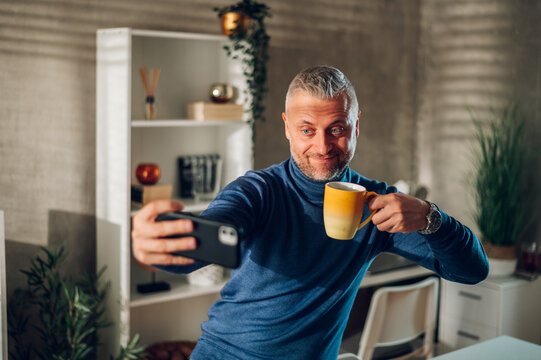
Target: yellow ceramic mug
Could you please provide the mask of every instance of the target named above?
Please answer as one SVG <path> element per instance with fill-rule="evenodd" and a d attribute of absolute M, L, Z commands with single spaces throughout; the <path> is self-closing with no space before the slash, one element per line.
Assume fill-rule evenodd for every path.
<path fill-rule="evenodd" d="M 353 238 L 356 232 L 370 221 L 375 211 L 371 213 L 369 217 L 361 223 L 364 205 L 368 198 L 377 194 L 374 192 L 369 192 L 362 186 L 357 184 L 345 182 L 330 182 L 325 185 L 324 204 L 324 223 L 326 232 L 329 237 L 341 240 L 349 240 Z"/>

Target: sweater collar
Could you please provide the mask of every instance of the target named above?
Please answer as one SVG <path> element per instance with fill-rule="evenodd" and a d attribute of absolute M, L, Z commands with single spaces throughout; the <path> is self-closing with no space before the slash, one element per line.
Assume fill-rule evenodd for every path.
<path fill-rule="evenodd" d="M 328 181 L 320 182 L 321 181 L 316 181 L 308 177 L 303 173 L 295 162 L 291 156 L 288 161 L 289 162 L 288 167 L 294 183 L 299 189 L 303 193 L 306 195 L 309 201 L 323 205 L 323 199 L 324 195 L 325 185 Z M 348 181 L 351 177 L 351 171 L 349 167 L 347 167 L 342 174 L 335 179 L 329 181 Z"/>

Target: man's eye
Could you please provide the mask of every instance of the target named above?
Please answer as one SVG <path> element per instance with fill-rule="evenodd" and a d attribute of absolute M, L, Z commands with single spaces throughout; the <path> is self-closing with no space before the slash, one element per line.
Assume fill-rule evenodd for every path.
<path fill-rule="evenodd" d="M 309 129 L 302 129 L 301 132 L 305 135 L 309 135 L 313 132 Z"/>
<path fill-rule="evenodd" d="M 344 129 L 345 128 L 339 127 L 335 127 L 337 128 L 332 128 L 331 130 L 331 134 L 335 135 L 339 135 L 343 133 Z"/>

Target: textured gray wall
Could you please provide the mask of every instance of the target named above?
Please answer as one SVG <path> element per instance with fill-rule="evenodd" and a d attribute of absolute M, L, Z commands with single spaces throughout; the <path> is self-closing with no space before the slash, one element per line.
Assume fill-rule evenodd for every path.
<path fill-rule="evenodd" d="M 361 109 L 360 134 L 355 158 L 351 167 L 367 176 L 393 182 L 401 178 L 413 179 L 412 166 L 415 134 L 416 52 L 419 36 L 419 3 L 415 1 L 343 1 L 338 3 L 331 1 L 305 1 L 311 4 L 301 11 L 301 4 L 294 6 L 285 2 L 271 2 L 275 15 L 272 30 L 277 29 L 272 41 L 271 58 L 269 63 L 270 91 L 266 123 L 257 125 L 256 167 L 264 167 L 288 157 L 290 147 L 285 139 L 281 113 L 284 109 L 284 98 L 290 80 L 302 68 L 317 64 L 332 64 L 343 70 L 355 86 Z"/>
<path fill-rule="evenodd" d="M 419 63 L 418 113 L 419 127 L 427 131 L 420 133 L 418 144 L 421 149 L 419 160 L 421 182 L 430 183 L 434 200 L 469 226 L 476 229 L 472 219 L 474 204 L 469 188 L 472 170 L 473 127 L 467 105 L 479 116 L 485 116 L 493 109 L 498 111 L 511 100 L 518 101 L 529 125 L 529 141 L 539 148 L 541 131 L 541 1 L 442 1 L 428 0 L 421 4 L 421 33 Z M 532 177 L 531 182 L 538 189 L 541 172 L 541 158 L 532 165 L 537 175 Z M 541 226 L 535 223 L 528 235 L 541 241 Z"/>
<path fill-rule="evenodd" d="M 0 177 L 0 205 L 6 212 L 9 285 L 11 289 L 23 280 L 16 270 L 28 264 L 28 257 L 36 252 L 35 246 L 66 242 L 79 261 L 79 269 L 92 266 L 94 259 L 95 151 L 95 33 L 98 28 L 119 27 L 210 33 L 219 34 L 219 25 L 212 7 L 231 3 L 225 0 L 207 1 L 184 0 L 180 1 L 33 1 L 25 0 L 0 3 L 0 135 L 0 157 L 4 165 Z M 359 147 L 354 168 L 370 176 L 392 181 L 402 177 L 413 179 L 412 169 L 414 136 L 416 52 L 419 24 L 419 1 L 297 1 L 268 1 L 273 13 L 268 25 L 271 41 L 269 69 L 270 91 L 268 100 L 267 123 L 257 126 L 256 169 L 284 160 L 290 152 L 284 138 L 281 115 L 286 88 L 293 75 L 306 66 L 326 63 L 341 67 L 356 85 L 363 112 Z"/>
<path fill-rule="evenodd" d="M 486 107 L 488 97 L 498 102 L 504 94 L 516 94 L 524 100 L 527 113 L 538 120 L 540 111 L 541 55 L 540 34 L 541 14 L 539 2 L 502 0 L 486 1 L 419 0 L 415 1 L 329 0 L 267 1 L 274 15 L 267 23 L 271 37 L 267 123 L 257 125 L 256 168 L 262 168 L 285 159 L 289 153 L 280 116 L 287 85 L 293 75 L 306 66 L 325 63 L 338 66 L 348 75 L 356 87 L 362 112 L 357 155 L 351 167 L 367 176 L 393 182 L 401 178 L 415 182 L 419 178 L 432 186 L 432 197 L 455 212 L 462 212 L 461 198 L 454 195 L 460 191 L 464 143 L 470 131 L 463 110 L 464 103 Z M 0 157 L 2 164 L 0 175 L 0 206 L 5 212 L 8 261 L 8 288 L 22 284 L 17 269 L 25 266 L 38 245 L 67 243 L 74 255 L 73 270 L 94 267 L 95 209 L 95 33 L 98 28 L 117 27 L 195 32 L 218 34 L 220 29 L 212 7 L 232 3 L 228 0 L 101 0 L 0 1 Z"/>

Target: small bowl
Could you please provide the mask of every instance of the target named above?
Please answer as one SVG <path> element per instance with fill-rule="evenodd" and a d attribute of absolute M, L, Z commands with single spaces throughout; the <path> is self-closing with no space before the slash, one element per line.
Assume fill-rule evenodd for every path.
<path fill-rule="evenodd" d="M 232 100 L 234 95 L 234 87 L 228 84 L 220 83 L 213 83 L 209 89 L 209 96 L 211 101 L 217 103 L 226 103 Z"/>

